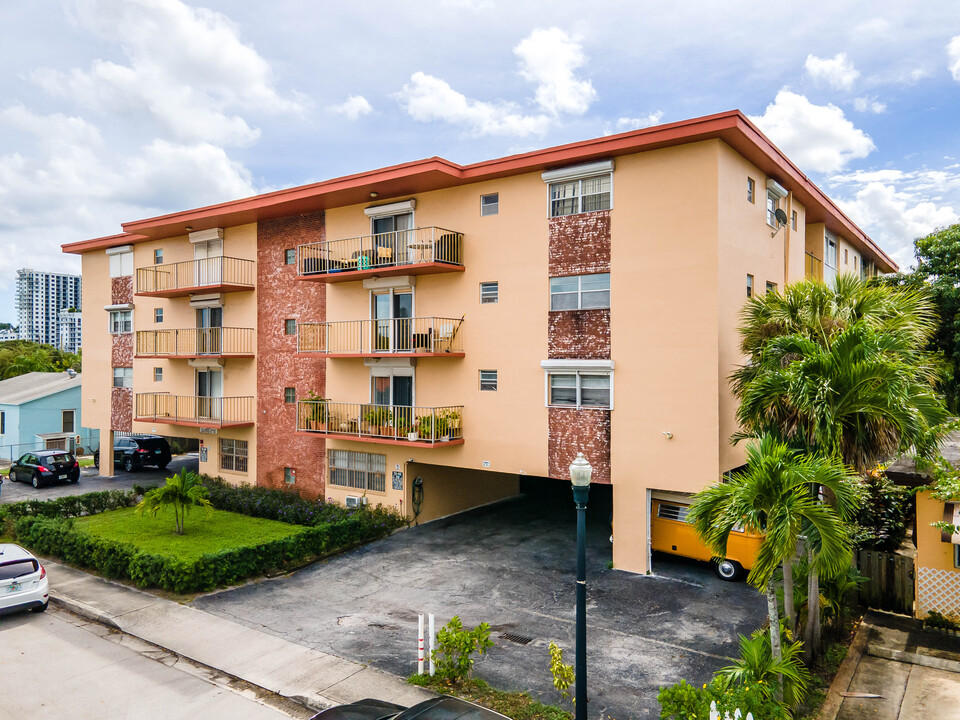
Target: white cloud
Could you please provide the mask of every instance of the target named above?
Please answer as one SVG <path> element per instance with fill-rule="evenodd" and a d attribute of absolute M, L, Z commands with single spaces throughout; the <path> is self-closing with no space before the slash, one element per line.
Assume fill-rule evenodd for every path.
<path fill-rule="evenodd" d="M 547 29 L 536 29 L 514 48 L 514 52 L 520 59 L 520 75 L 537 86 L 535 98 L 541 108 L 554 116 L 564 113 L 583 115 L 596 97 L 596 92 L 590 80 L 577 80 L 574 72 L 587 61 L 581 45 L 559 28 L 554 27 Z"/>
<path fill-rule="evenodd" d="M 853 159 L 865 157 L 876 148 L 871 138 L 846 119 L 842 110 L 831 104 L 823 106 L 812 104 L 806 97 L 785 89 L 778 92 L 774 102 L 767 106 L 763 115 L 750 118 L 792 160 L 804 171 L 827 173 L 839 171 Z"/>
<path fill-rule="evenodd" d="M 836 90 L 851 90 L 856 79 L 860 76 L 859 71 L 849 62 L 845 53 L 839 53 L 832 58 L 821 58 L 811 54 L 806 57 L 805 67 L 810 76 L 818 83 L 824 83 Z"/>
<path fill-rule="evenodd" d="M 344 115 L 351 120 L 356 120 L 362 115 L 366 115 L 372 112 L 373 108 L 364 96 L 357 95 L 350 95 L 345 102 L 339 105 L 332 106 L 330 109 L 336 112 Z"/>
<path fill-rule="evenodd" d="M 886 104 L 877 100 L 876 98 L 871 98 L 866 96 L 864 97 L 858 97 L 853 100 L 854 109 L 859 112 L 869 112 L 875 114 L 881 114 L 886 112 L 887 108 Z"/>
<path fill-rule="evenodd" d="M 653 126 L 659 124 L 665 113 L 659 110 L 640 117 L 619 117 L 614 124 L 607 123 L 604 127 L 604 135 L 610 135 Z"/>
<path fill-rule="evenodd" d="M 960 82 L 960 35 L 952 38 L 947 47 L 947 52 L 949 60 L 949 68 L 954 80 Z"/>

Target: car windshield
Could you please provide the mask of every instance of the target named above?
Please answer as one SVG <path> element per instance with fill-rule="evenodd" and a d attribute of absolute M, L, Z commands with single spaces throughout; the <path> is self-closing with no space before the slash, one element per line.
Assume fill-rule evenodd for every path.
<path fill-rule="evenodd" d="M 38 569 L 36 561 L 31 559 L 24 559 L 11 562 L 0 564 L 0 581 L 15 578 L 33 573 Z"/>
<path fill-rule="evenodd" d="M 48 462 L 55 463 L 70 463 L 74 462 L 73 456 L 67 453 L 59 453 L 50 455 L 45 458 Z"/>

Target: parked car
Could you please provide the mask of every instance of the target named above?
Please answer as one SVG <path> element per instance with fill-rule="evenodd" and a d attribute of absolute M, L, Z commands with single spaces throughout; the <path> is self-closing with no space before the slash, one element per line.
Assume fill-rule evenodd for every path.
<path fill-rule="evenodd" d="M 15 544 L 0 544 L 0 614 L 29 610 L 40 613 L 47 609 L 49 598 L 46 571 L 38 559 L 25 549 Z"/>
<path fill-rule="evenodd" d="M 325 710 L 313 716 L 310 720 L 500 720 L 510 720 L 507 716 L 467 701 L 449 696 L 441 696 L 417 704 L 407 709 L 395 704 L 371 699 L 367 699 Z"/>
<path fill-rule="evenodd" d="M 79 481 L 80 473 L 79 464 L 73 455 L 63 450 L 54 449 L 33 451 L 23 455 L 11 466 L 8 478 L 12 481 L 30 482 L 35 488 L 52 483 L 58 480 L 63 480 L 74 483 Z"/>
<path fill-rule="evenodd" d="M 114 444 L 114 460 L 115 466 L 120 466 L 127 472 L 133 472 L 145 466 L 155 466 L 162 470 L 169 464 L 172 454 L 168 441 L 162 436 L 141 434 L 135 435 L 117 437 Z M 100 468 L 99 449 L 94 452 L 94 466 Z"/>

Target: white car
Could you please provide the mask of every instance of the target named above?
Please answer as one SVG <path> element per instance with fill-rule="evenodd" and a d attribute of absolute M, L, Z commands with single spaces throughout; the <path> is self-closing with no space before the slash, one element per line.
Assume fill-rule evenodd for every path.
<path fill-rule="evenodd" d="M 41 613 L 47 609 L 49 598 L 46 571 L 37 558 L 20 546 L 13 544 L 0 544 L 0 614 L 28 610 Z"/>

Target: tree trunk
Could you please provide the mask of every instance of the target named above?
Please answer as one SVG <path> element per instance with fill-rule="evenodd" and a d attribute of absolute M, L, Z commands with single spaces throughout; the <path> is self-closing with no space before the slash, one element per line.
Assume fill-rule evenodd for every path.
<path fill-rule="evenodd" d="M 807 549 L 809 569 L 808 582 L 808 613 L 804 636 L 804 658 L 807 665 L 811 665 L 814 659 L 819 653 L 819 619 L 820 615 L 819 600 L 819 578 L 814 562 L 814 555 L 812 546 L 807 542 Z"/>
<path fill-rule="evenodd" d="M 774 581 L 772 576 L 767 584 L 766 592 L 770 630 L 771 649 L 774 662 L 780 663 L 782 659 L 779 614 Z M 776 698 L 778 702 L 783 699 L 782 675 L 778 675 L 777 679 Z"/>
<path fill-rule="evenodd" d="M 784 614 L 787 628 L 791 633 L 795 632 L 796 626 L 796 622 L 794 598 L 794 587 L 793 568 L 792 564 L 796 554 L 795 550 L 789 557 L 784 560 L 783 567 Z"/>

